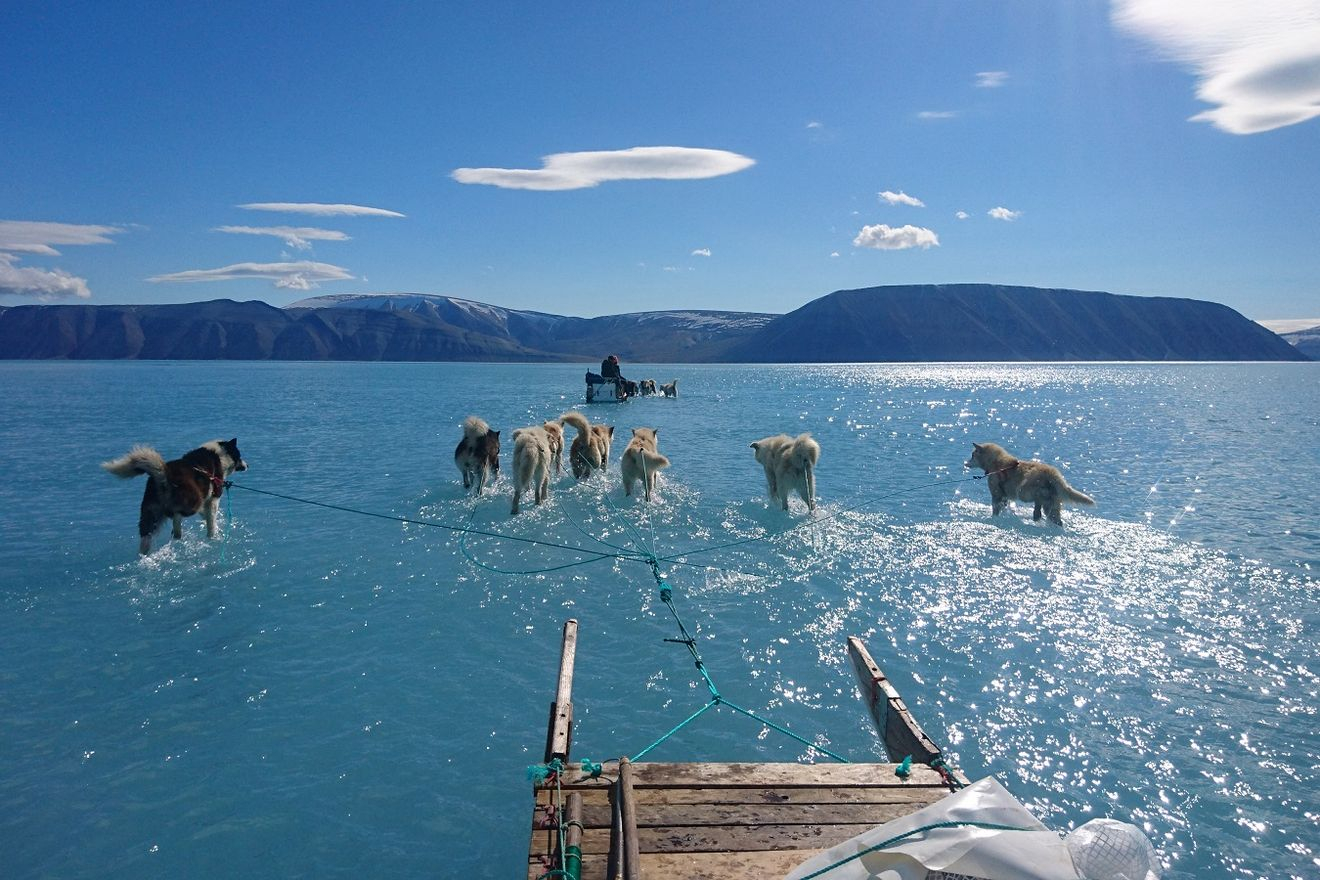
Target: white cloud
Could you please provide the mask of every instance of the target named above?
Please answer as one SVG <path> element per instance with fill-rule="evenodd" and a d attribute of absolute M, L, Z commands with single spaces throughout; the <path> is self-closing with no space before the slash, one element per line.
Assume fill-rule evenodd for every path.
<path fill-rule="evenodd" d="M 899 250 L 919 247 L 925 249 L 940 245 L 935 232 L 929 229 L 909 225 L 893 228 L 883 224 L 862 227 L 853 242 L 854 247 L 863 247 L 881 250 Z"/>
<path fill-rule="evenodd" d="M 997 88 L 1003 86 L 1009 78 L 1009 74 L 1004 71 L 983 71 L 975 74 L 976 79 L 974 85 L 979 88 Z"/>
<path fill-rule="evenodd" d="M 1320 4 L 1310 0 L 1114 0 L 1113 19 L 1116 25 L 1154 44 L 1167 57 L 1190 66 L 1199 76 L 1196 97 L 1216 107 L 1191 116 L 1192 121 L 1207 121 L 1226 132 L 1249 135 L 1305 121 L 1320 115 Z"/>
<path fill-rule="evenodd" d="M 634 148 L 612 151 L 592 151 L 554 154 L 543 157 L 543 167 L 539 169 L 459 168 L 450 174 L 459 183 L 492 185 L 503 188 L 548 191 L 570 190 L 597 186 L 603 182 L 621 180 L 663 179 L 667 180 L 712 178 L 741 171 L 755 164 L 755 160 L 732 152 L 710 149 L 660 146 Z"/>
<path fill-rule="evenodd" d="M 265 235 L 279 238 L 289 247 L 300 250 L 309 250 L 312 241 L 346 241 L 351 239 L 348 235 L 340 231 L 308 227 L 289 227 L 283 226 L 271 227 L 227 226 L 213 228 L 213 231 L 234 234 Z"/>
<path fill-rule="evenodd" d="M 836 258 L 840 257 L 840 253 L 837 251 L 833 251 L 835 252 L 831 252 L 830 257 L 832 258 Z"/>
<path fill-rule="evenodd" d="M 822 122 L 817 121 L 811 121 L 806 124 L 806 129 L 819 129 L 824 127 Z"/>
<path fill-rule="evenodd" d="M 41 300 L 73 297 L 86 299 L 91 295 L 86 280 L 59 269 L 48 270 L 38 268 L 14 266 L 18 258 L 12 254 L 0 252 L 0 295 L 32 296 Z"/>
<path fill-rule="evenodd" d="M 71 224 L 49 222 L 0 220 L 0 252 L 30 253 L 51 256 L 60 255 L 53 245 L 80 245 L 113 243 L 109 236 L 124 232 L 122 228 L 114 226 Z"/>
<path fill-rule="evenodd" d="M 1000 206 L 989 210 L 987 213 L 992 218 L 1005 221 L 1014 221 L 1022 215 L 1022 211 L 1016 211 Z"/>
<path fill-rule="evenodd" d="M 329 264 L 309 261 L 275 263 L 242 263 L 211 270 L 192 270 L 151 277 L 146 280 L 157 283 L 174 282 L 186 283 L 226 281 L 248 279 L 272 279 L 276 288 L 306 290 L 318 287 L 318 282 L 326 281 L 347 280 L 354 278 L 346 269 Z"/>
<path fill-rule="evenodd" d="M 879 198 L 890 205 L 895 205 L 899 204 L 916 207 L 926 207 L 922 201 L 903 192 L 896 193 L 887 190 L 879 193 Z"/>
<path fill-rule="evenodd" d="M 921 111 L 916 114 L 918 118 L 924 120 L 938 120 L 955 118 L 959 115 L 957 111 Z"/>
<path fill-rule="evenodd" d="M 274 203 L 249 203 L 236 206 L 243 209 L 274 212 L 295 213 L 322 216 L 373 216 L 403 218 L 405 214 L 385 209 L 345 204 L 301 203 L 291 203 L 278 202 Z"/>
<path fill-rule="evenodd" d="M 698 256 L 711 257 L 711 250 L 708 248 L 700 248 L 692 251 L 690 255 Z"/>
<path fill-rule="evenodd" d="M 124 232 L 122 228 L 114 226 L 32 221 L 0 220 L 0 294 L 31 296 L 44 300 L 67 297 L 88 298 L 91 294 L 86 280 L 60 269 L 50 269 L 16 266 L 20 254 L 59 256 L 60 252 L 55 246 L 102 244 L 112 243 L 110 236 Z"/>
<path fill-rule="evenodd" d="M 955 213 L 955 217 L 960 220 L 964 220 L 969 218 L 970 216 L 967 212 L 959 210 Z"/>

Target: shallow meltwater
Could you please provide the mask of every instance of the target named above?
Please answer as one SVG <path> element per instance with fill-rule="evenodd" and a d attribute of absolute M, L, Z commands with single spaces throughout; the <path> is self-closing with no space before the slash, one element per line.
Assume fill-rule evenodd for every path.
<path fill-rule="evenodd" d="M 590 419 L 617 425 L 613 462 L 604 479 L 554 478 L 548 502 L 511 517 L 508 465 L 482 498 L 464 496 L 451 454 L 467 414 L 507 430 L 556 416 L 579 403 L 581 370 L 569 365 L 3 364 L 15 418 L 1 425 L 0 506 L 6 513 L 0 616 L 5 772 L 0 778 L 0 829 L 15 876 L 512 876 L 524 869 L 530 813 L 525 767 L 540 761 L 562 621 L 579 619 L 573 757 L 600 760 L 639 753 L 706 704 L 709 692 L 680 636 L 675 612 L 691 633 L 713 684 L 732 702 L 850 760 L 886 760 L 859 696 L 844 641 L 860 635 L 929 733 L 972 780 L 992 774 L 1048 826 L 1062 831 L 1104 815 L 1138 824 L 1154 843 L 1170 877 L 1315 877 L 1319 870 L 1320 598 L 1317 593 L 1320 385 L 1315 365 L 1006 365 L 663 367 L 653 373 L 681 380 L 685 397 L 584 407 Z M 134 527 L 141 486 L 100 479 L 96 464 L 140 441 L 179 451 L 217 435 L 238 436 L 250 468 L 237 483 L 342 510 L 232 489 L 217 543 L 189 520 L 184 538 L 139 561 Z M 986 485 L 962 467 L 974 440 L 1054 463 L 1097 508 L 1065 507 L 1063 528 L 1035 521 L 1024 503 L 994 518 Z M 646 754 L 658 761 L 811 761 L 822 754 L 760 722 L 720 707 L 705 713 Z M 773 507 L 748 442 L 806 430 L 820 442 L 819 509 Z M 617 458 L 632 426 L 658 427 L 658 449 L 671 460 L 651 504 L 622 495 Z M 148 380 L 180 388 L 183 406 L 154 404 L 128 392 Z M 65 463 L 34 498 L 30 479 L 53 457 Z M 672 590 L 674 614 L 660 599 L 651 558 Z M 224 388 L 203 407 L 189 388 Z M 44 401 L 68 399 L 58 419 Z M 21 436 L 49 437 L 38 451 Z"/>

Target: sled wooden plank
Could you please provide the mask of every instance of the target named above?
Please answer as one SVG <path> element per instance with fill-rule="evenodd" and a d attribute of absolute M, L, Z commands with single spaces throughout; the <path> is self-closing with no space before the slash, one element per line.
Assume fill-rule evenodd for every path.
<path fill-rule="evenodd" d="M 785 876 L 807 859 L 819 854 L 819 850 L 753 851 L 752 852 L 686 853 L 643 853 L 640 857 L 643 878 L 681 878 L 685 880 L 729 880 L 733 878 L 756 878 L 760 880 Z M 582 880 L 606 880 L 607 876 L 605 862 L 598 860 L 583 863 L 581 876 Z M 538 880 L 548 869 L 537 860 L 529 864 L 528 880 Z"/>
<path fill-rule="evenodd" d="M 633 784 L 635 789 L 666 788 L 739 787 L 743 788 L 848 787 L 910 788 L 928 786 L 944 789 L 942 778 L 929 767 L 915 765 L 909 778 L 903 781 L 894 774 L 897 764 L 870 764 L 726 763 L 663 763 L 640 762 L 633 765 Z M 593 780 L 579 768 L 570 766 L 563 775 L 562 784 L 568 787 L 608 787 L 609 781 L 603 778 Z"/>

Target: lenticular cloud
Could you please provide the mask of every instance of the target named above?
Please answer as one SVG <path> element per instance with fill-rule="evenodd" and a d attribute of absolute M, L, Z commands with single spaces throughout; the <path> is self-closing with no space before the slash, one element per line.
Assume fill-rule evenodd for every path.
<path fill-rule="evenodd" d="M 925 249 L 939 245 L 938 237 L 933 230 L 909 225 L 894 228 L 884 224 L 863 227 L 853 242 L 853 246 L 884 250 L 899 250 L 919 247 Z"/>
<path fill-rule="evenodd" d="M 543 157 L 541 169 L 458 168 L 450 176 L 459 183 L 492 185 L 500 188 L 554 191 L 588 188 L 607 181 L 655 179 L 668 180 L 712 178 L 738 172 L 756 163 L 754 159 L 731 152 L 713 149 L 657 146 L 611 151 L 592 151 L 554 154 Z"/>
<path fill-rule="evenodd" d="M 1149 41 L 1172 59 L 1190 64 L 1199 76 L 1197 98 L 1216 106 L 1190 118 L 1195 121 L 1206 121 L 1227 132 L 1250 135 L 1302 122 L 1320 115 L 1320 5 L 1313 0 L 1255 0 L 1249 3 L 1238 0 L 1115 0 L 1113 18 L 1116 25 Z"/>
<path fill-rule="evenodd" d="M 297 213 L 319 216 L 367 216 L 403 218 L 407 215 L 395 211 L 372 207 L 347 204 L 268 202 L 266 203 L 249 203 L 236 206 L 242 209 L 274 212 Z"/>
<path fill-rule="evenodd" d="M 272 227 L 226 226 L 216 227 L 213 231 L 233 234 L 266 235 L 281 239 L 287 246 L 300 250 L 311 249 L 311 241 L 349 241 L 350 237 L 341 231 L 309 227 L 290 227 L 284 226 Z"/>
<path fill-rule="evenodd" d="M 331 264 L 309 261 L 274 263 L 241 263 L 210 270 L 190 270 L 147 278 L 150 283 L 189 283 L 227 281 L 238 279 L 271 279 L 277 288 L 308 290 L 317 287 L 320 281 L 346 280 L 354 278 L 347 270 Z"/>

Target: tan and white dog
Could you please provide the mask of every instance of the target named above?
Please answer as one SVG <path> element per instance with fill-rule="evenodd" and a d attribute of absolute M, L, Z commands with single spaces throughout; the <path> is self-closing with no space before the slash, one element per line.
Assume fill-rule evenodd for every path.
<path fill-rule="evenodd" d="M 118 477 L 129 478 L 144 474 L 149 476 L 140 507 L 139 530 L 140 537 L 139 554 L 146 555 L 150 552 L 153 535 L 166 518 L 172 518 L 172 536 L 176 541 L 182 538 L 182 519 L 202 511 L 205 515 L 208 538 L 217 538 L 216 517 L 219 499 L 223 493 L 226 478 L 236 471 L 244 471 L 248 468 L 240 453 L 236 439 L 207 442 L 178 459 L 166 462 L 156 450 L 147 446 L 136 446 L 127 455 L 101 464 L 104 469 Z"/>
<path fill-rule="evenodd" d="M 669 383 L 661 384 L 660 389 L 664 397 L 673 398 L 677 398 L 677 378 Z"/>
<path fill-rule="evenodd" d="M 657 387 L 654 379 L 645 379 L 640 381 L 639 386 L 639 393 L 643 396 L 652 396 L 657 394 Z"/>
<path fill-rule="evenodd" d="M 576 411 L 571 411 L 560 416 L 560 421 L 575 428 L 577 433 L 570 447 L 570 467 L 575 478 L 581 480 L 589 476 L 593 470 L 605 471 L 607 468 L 614 427 L 602 425 L 591 425 L 584 415 Z"/>
<path fill-rule="evenodd" d="M 814 469 L 820 456 L 820 445 L 808 434 L 804 433 L 795 438 L 782 434 L 768 437 L 750 444 L 756 459 L 764 468 L 770 498 L 780 503 L 784 511 L 789 509 L 788 501 L 790 492 L 796 491 L 811 511 L 816 509 Z"/>
<path fill-rule="evenodd" d="M 972 455 L 963 467 L 983 469 L 992 499 L 992 515 L 997 515 L 1014 499 L 1034 504 L 1033 520 L 1040 520 L 1043 512 L 1048 519 L 1057 525 L 1062 525 L 1061 509 L 1064 502 L 1091 506 L 1096 503 L 1092 498 L 1071 488 L 1057 468 L 1043 462 L 1019 460 L 995 443 L 973 444 Z"/>
<path fill-rule="evenodd" d="M 548 497 L 551 462 L 553 457 L 551 436 L 544 426 L 532 426 L 515 430 L 512 435 L 514 441 L 513 460 L 513 478 L 514 484 L 511 514 L 518 514 L 523 491 L 533 489 L 535 504 L 539 506 Z"/>
<path fill-rule="evenodd" d="M 631 489 L 635 482 L 641 481 L 643 485 L 644 499 L 649 502 L 656 485 L 658 471 L 671 465 L 669 459 L 657 451 L 657 429 L 642 427 L 632 429 L 632 437 L 621 458 L 621 471 L 625 495 L 631 495 Z"/>
<path fill-rule="evenodd" d="M 564 447 L 564 435 L 562 423 L 556 420 L 544 421 L 542 428 L 546 432 L 556 475 L 563 472 L 562 455 Z"/>

